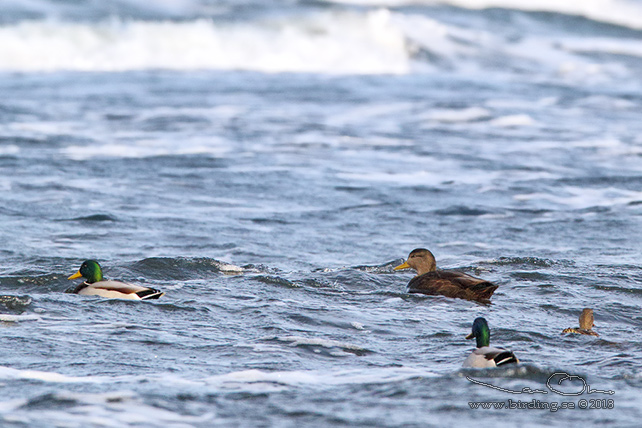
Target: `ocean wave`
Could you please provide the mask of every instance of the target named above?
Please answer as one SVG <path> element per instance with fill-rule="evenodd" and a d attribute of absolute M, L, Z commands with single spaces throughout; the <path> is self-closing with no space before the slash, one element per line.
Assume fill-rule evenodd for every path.
<path fill-rule="evenodd" d="M 199 138 L 186 137 L 178 146 L 175 141 L 156 139 L 147 139 L 142 141 L 123 143 L 109 143 L 90 145 L 70 145 L 62 149 L 62 153 L 67 157 L 73 160 L 79 161 L 97 158 L 143 158 L 182 155 L 194 155 L 214 157 L 225 157 L 231 151 L 230 144 L 217 137 Z"/>
<path fill-rule="evenodd" d="M 605 61 L 599 54 L 610 53 L 636 56 L 640 53 L 639 42 L 625 38 L 627 48 L 618 50 L 614 48 L 623 38 L 601 35 L 579 37 L 574 35 L 571 29 L 558 29 L 554 35 L 549 33 L 558 27 L 545 28 L 534 19 L 524 19 L 524 27 L 517 38 L 509 28 L 498 28 L 490 20 L 487 26 L 480 26 L 448 23 L 430 15 L 414 13 L 394 13 L 393 23 L 403 31 L 411 57 L 416 61 L 413 71 L 425 69 L 445 69 L 466 74 L 476 74 L 482 71 L 493 71 L 497 73 L 512 71 L 517 73 L 540 74 L 572 82 L 580 78 L 596 80 L 627 76 L 630 72 L 628 65 L 616 60 Z M 534 120 L 526 115 L 502 117 L 495 125 L 500 127 L 511 126 L 529 126 L 535 124 Z M 454 116 L 455 121 L 487 120 L 489 115 L 483 110 L 463 110 Z M 446 112 L 445 121 L 454 121 L 450 112 Z M 437 120 L 444 120 L 436 115 Z"/>
<path fill-rule="evenodd" d="M 1 295 L 0 296 L 0 308 L 11 311 L 16 312 L 23 312 L 31 303 L 33 299 L 29 296 L 2 295 Z"/>
<path fill-rule="evenodd" d="M 3 0 L 0 5 L 0 20 L 7 21 L 25 19 L 40 19 L 50 17 L 62 17 L 66 19 L 99 19 L 111 16 L 122 16 L 149 19 L 178 19 L 207 14 L 213 15 L 224 13 L 227 9 L 223 3 L 218 7 L 212 7 L 211 2 L 206 3 L 202 0 L 156 0 L 152 2 L 143 0 L 117 0 L 106 2 L 97 1 L 65 2 L 54 0 Z M 243 2 L 244 0 L 236 0 L 237 4 Z M 254 0 L 245 0 L 248 3 Z"/>
<path fill-rule="evenodd" d="M 346 12 L 324 12 L 289 18 L 275 18 L 252 22 L 233 22 L 220 23 L 207 19 L 177 22 L 173 21 L 127 21 L 116 19 L 94 23 L 66 22 L 54 20 L 28 21 L 0 27 L 0 70 L 29 72 L 70 71 L 117 71 L 158 69 L 181 70 L 251 70 L 271 73 L 280 72 L 303 72 L 341 74 L 406 73 L 409 67 L 409 58 L 403 34 L 391 21 L 391 13 L 385 9 L 362 14 Z"/>
<path fill-rule="evenodd" d="M 600 22 L 628 27 L 635 29 L 642 29 L 642 5 L 638 2 L 627 0 L 568 0 L 564 1 L 548 0 L 411 0 L 325 0 L 332 3 L 351 4 L 386 7 L 397 7 L 411 5 L 415 6 L 420 5 L 427 6 L 444 5 L 476 10 L 498 8 L 531 12 L 547 12 L 578 16 Z"/>
<path fill-rule="evenodd" d="M 245 269 L 239 266 L 209 258 L 193 258 L 179 257 L 175 258 L 157 257 L 151 257 L 135 262 L 132 267 L 135 271 L 143 272 L 150 277 L 180 279 L 182 280 L 201 277 L 209 277 L 213 274 L 218 273 L 235 275 L 244 273 Z"/>
<path fill-rule="evenodd" d="M 27 399 L 20 399 L 0 402 L 0 415 L 5 416 L 5 420 L 20 421 L 20 426 L 134 426 L 141 425 L 154 427 L 201 426 L 212 426 L 214 422 L 214 415 L 210 412 L 205 412 L 197 416 L 189 415 L 165 407 L 156 403 L 148 404 L 144 398 L 131 391 L 113 391 L 105 393 L 71 392 L 62 390 L 48 393 L 35 395 Z"/>
<path fill-rule="evenodd" d="M 218 21 L 206 18 L 178 21 L 153 21 L 114 19 L 95 22 L 72 22 L 53 19 L 21 22 L 0 26 L 0 72 L 54 72 L 58 71 L 115 72 L 138 70 L 242 70 L 269 73 L 292 72 L 337 75 L 408 74 L 444 70 L 466 73 L 485 71 L 539 74 L 572 82 L 586 78 L 596 80 L 629 77 L 636 66 L 620 58 L 603 59 L 605 54 L 638 58 L 642 55 L 642 44 L 631 35 L 624 38 L 596 30 L 596 35 L 578 37 L 572 30 L 560 29 L 555 35 L 534 18 L 525 19 L 525 27 L 518 38 L 508 29 L 495 29 L 492 21 L 483 26 L 450 23 L 427 11 L 411 12 L 383 9 L 354 11 L 320 9 L 313 12 L 309 11 L 251 20 Z M 491 125 L 499 127 L 532 126 L 537 123 L 528 114 L 493 118 L 485 108 L 472 107 L 464 109 L 436 109 L 425 118 L 432 123 L 454 123 L 492 120 Z M 159 118 L 149 126 L 177 124 L 176 117 L 169 121 Z M 100 150 L 104 156 L 124 148 L 107 145 Z M 70 148 L 72 157 L 83 157 L 82 148 Z M 206 120 L 199 116 L 187 120 Z"/>
<path fill-rule="evenodd" d="M 383 384 L 403 381 L 416 378 L 435 377 L 435 373 L 427 370 L 408 367 L 394 367 L 394 368 L 339 370 L 330 372 L 326 371 L 276 371 L 272 372 L 259 370 L 245 370 L 211 377 L 204 380 L 209 384 L 226 384 L 235 383 L 251 387 L 259 383 L 275 383 L 290 386 L 297 386 L 312 385 L 316 386 L 329 385 L 346 385 Z"/>
<path fill-rule="evenodd" d="M 171 374 L 145 375 L 99 376 L 69 376 L 54 372 L 31 370 L 23 370 L 0 366 L 0 380 L 31 380 L 45 383 L 66 384 L 97 384 L 101 385 L 118 384 L 129 382 L 153 382 L 159 385 L 193 387 L 202 387 L 206 385 L 246 384 L 250 386 L 262 382 L 272 382 L 291 386 L 314 385 L 376 384 L 396 382 L 416 378 L 434 377 L 438 374 L 427 369 L 407 366 L 369 369 L 341 369 L 329 372 L 312 370 L 274 371 L 250 369 L 211 376 L 206 378 L 192 379 Z"/>
<path fill-rule="evenodd" d="M 35 274 L 29 271 L 21 271 L 10 275 L 0 276 L 0 282 L 3 287 L 16 288 L 21 290 L 21 292 L 38 293 L 47 292 L 52 290 L 52 286 L 65 276 L 54 273 L 44 274 Z M 9 309 L 20 311 L 25 309 L 31 302 L 30 297 L 26 296 L 5 296 L 11 299 L 16 299 L 11 304 L 15 306 L 5 306 Z M 3 306 L 7 304 L 3 301 Z M 22 298 L 26 300 L 21 302 Z"/>
<path fill-rule="evenodd" d="M 152 2 L 141 0 L 120 0 L 109 2 L 63 2 L 52 0 L 23 1 L 19 0 L 4 0 L 0 6 L 0 21 L 5 22 L 14 22 L 27 19 L 40 19 L 61 18 L 67 20 L 85 21 L 90 20 L 95 21 L 115 16 L 128 19 L 151 20 L 187 20 L 200 18 L 236 18 L 256 15 L 267 9 L 286 11 L 299 7 L 308 7 L 311 2 L 296 0 L 274 0 L 267 6 L 259 0 L 159 0 Z M 319 9 L 346 6 L 386 7 L 397 8 L 408 6 L 416 8 L 431 8 L 447 6 L 472 10 L 500 9 L 533 12 L 555 13 L 581 17 L 595 21 L 638 29 L 642 28 L 642 5 L 634 0 L 567 0 L 562 2 L 554 0 L 321 0 L 312 4 Z"/>
<path fill-rule="evenodd" d="M 97 376 L 69 376 L 54 372 L 31 370 L 21 370 L 8 367 L 0 366 L 0 379 L 16 379 L 33 380 L 48 383 L 101 383 L 108 378 Z"/>
<path fill-rule="evenodd" d="M 547 259 L 535 257 L 498 257 L 500 258 L 488 261 L 482 261 L 478 263 L 483 264 L 501 266 L 523 266 L 541 268 L 546 268 L 561 265 L 565 266 L 572 265 L 572 262 L 568 261 Z"/>
<path fill-rule="evenodd" d="M 271 339 L 280 342 L 290 343 L 290 346 L 295 347 L 299 347 L 312 350 L 315 353 L 321 353 L 320 348 L 324 348 L 330 351 L 324 354 L 336 357 L 346 356 L 350 354 L 361 356 L 374 352 L 360 346 L 329 339 L 317 338 L 309 338 L 297 336 L 282 336 Z"/>
<path fill-rule="evenodd" d="M 578 210 L 600 207 L 611 209 L 614 207 L 633 204 L 638 201 L 642 200 L 642 192 L 638 191 L 633 191 L 612 187 L 595 189 L 580 187 L 566 186 L 557 190 L 556 194 L 538 192 L 514 195 L 514 199 L 521 202 L 527 202 L 535 200 L 540 200 L 549 202 L 561 206 L 566 206 Z"/>

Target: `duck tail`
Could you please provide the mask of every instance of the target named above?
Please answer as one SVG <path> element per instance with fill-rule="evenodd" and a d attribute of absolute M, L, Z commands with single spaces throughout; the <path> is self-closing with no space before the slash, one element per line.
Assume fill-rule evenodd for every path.
<path fill-rule="evenodd" d="M 498 285 L 493 284 L 489 282 L 485 282 L 476 286 L 474 291 L 476 295 L 480 297 L 482 299 L 490 299 L 493 294 L 498 287 Z"/>
<path fill-rule="evenodd" d="M 164 295 L 164 292 L 161 291 L 156 289 L 149 288 L 138 292 L 136 293 L 140 298 L 142 300 L 148 300 L 157 299 Z"/>

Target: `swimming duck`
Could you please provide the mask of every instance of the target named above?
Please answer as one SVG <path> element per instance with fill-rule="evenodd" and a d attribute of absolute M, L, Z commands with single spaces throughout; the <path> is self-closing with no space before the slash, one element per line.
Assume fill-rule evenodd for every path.
<path fill-rule="evenodd" d="M 500 366 L 513 363 L 519 363 L 517 357 L 509 350 L 489 346 L 490 336 L 490 330 L 487 322 L 483 317 L 479 317 L 474 320 L 472 328 L 472 333 L 467 336 L 466 339 L 476 338 L 476 344 L 477 348 L 467 357 L 463 364 L 463 367 L 480 368 L 484 368 Z"/>
<path fill-rule="evenodd" d="M 579 320 L 580 328 L 567 328 L 562 331 L 562 334 L 567 333 L 572 333 L 588 335 L 595 336 L 599 336 L 599 334 L 591 330 L 595 326 L 594 322 L 593 309 L 585 308 L 580 315 Z"/>
<path fill-rule="evenodd" d="M 408 291 L 412 293 L 435 294 L 443 295 L 449 297 L 481 301 L 490 299 L 492 295 L 498 286 L 488 281 L 473 277 L 462 272 L 437 270 L 434 255 L 427 249 L 419 248 L 412 251 L 409 255 L 407 261 L 400 265 L 395 267 L 394 270 L 398 270 L 411 268 L 417 271 L 417 275 L 408 283 Z"/>
<path fill-rule="evenodd" d="M 86 260 L 81 266 L 78 272 L 72 275 L 68 279 L 70 280 L 82 277 L 86 280 L 73 290 L 73 293 L 84 295 L 93 295 L 110 298 L 131 299 L 142 300 L 157 299 L 165 294 L 159 290 L 123 282 L 103 279 L 102 270 L 98 262 L 91 260 Z"/>

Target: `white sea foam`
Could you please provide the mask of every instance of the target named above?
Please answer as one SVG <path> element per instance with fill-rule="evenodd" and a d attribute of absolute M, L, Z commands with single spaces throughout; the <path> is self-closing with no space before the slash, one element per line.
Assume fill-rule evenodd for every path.
<path fill-rule="evenodd" d="M 308 345 L 319 346 L 327 348 L 338 348 L 351 350 L 356 351 L 365 351 L 365 348 L 360 347 L 360 346 L 338 341 L 328 339 L 316 338 L 311 338 L 295 336 L 286 336 L 282 337 L 278 337 L 277 340 L 285 342 L 291 342 L 291 346 L 301 346 Z"/>
<path fill-rule="evenodd" d="M 642 28 L 642 6 L 639 2 L 628 0 L 567 0 L 563 1 L 555 0 L 325 0 L 335 3 L 387 6 L 415 5 L 419 4 L 426 5 L 449 5 L 469 9 L 477 9 L 500 8 L 539 12 L 552 12 L 585 17 L 592 20 L 629 27 L 637 29 Z"/>
<path fill-rule="evenodd" d="M 28 426 L 38 426 L 42 425 L 51 426 L 92 426 L 111 427 L 134 426 L 142 425 L 147 426 L 211 426 L 214 421 L 214 414 L 209 412 L 196 416 L 183 414 L 157 406 L 146 404 L 133 391 L 119 391 L 97 394 L 60 391 L 52 394 L 46 398 L 66 401 L 66 405 L 59 409 L 52 402 L 49 408 L 45 406 L 37 411 L 29 408 L 27 400 L 15 400 L 0 402 L 0 412 L 5 420 L 17 420 Z"/>
<path fill-rule="evenodd" d="M 17 145 L 9 144 L 7 145 L 0 146 L 0 155 L 14 155 L 20 153 L 20 149 Z"/>
<path fill-rule="evenodd" d="M 593 207 L 605 207 L 630 204 L 642 200 L 642 192 L 613 188 L 590 188 L 566 186 L 554 194 L 550 193 L 535 193 L 514 195 L 514 198 L 519 201 L 543 200 L 551 202 L 559 205 L 568 206 L 574 209 L 581 209 Z"/>
<path fill-rule="evenodd" d="M 364 324 L 363 324 L 359 322 L 354 321 L 350 323 L 355 329 L 360 330 L 364 330 Z"/>
<path fill-rule="evenodd" d="M 257 370 L 248 370 L 229 373 L 224 375 L 207 378 L 206 382 L 211 385 L 244 386 L 244 388 L 254 387 L 258 383 L 275 383 L 287 386 L 320 385 L 372 384 L 380 384 L 400 381 L 420 377 L 432 377 L 436 374 L 426 370 L 407 367 L 395 367 L 393 368 L 339 370 L 330 372 L 326 371 L 278 371 L 272 372 Z"/>
<path fill-rule="evenodd" d="M 494 119 L 490 121 L 490 124 L 497 127 L 511 127 L 532 126 L 537 123 L 528 115 L 524 114 L 520 114 L 518 115 L 512 115 L 499 117 Z"/>
<path fill-rule="evenodd" d="M 560 43 L 565 50 L 581 53 L 604 53 L 616 55 L 625 55 L 637 57 L 642 57 L 642 43 L 639 39 L 609 38 L 567 38 Z"/>
<path fill-rule="evenodd" d="M 53 20 L 24 22 L 0 27 L 0 71 L 55 71 L 59 70 L 108 71 L 155 69 L 190 70 L 254 70 L 266 72 L 316 72 L 337 74 L 406 73 L 410 65 L 402 32 L 391 23 L 390 13 L 385 9 L 362 14 L 354 13 L 326 12 L 302 16 L 247 23 L 219 23 L 205 19 L 182 22 L 153 22 L 112 20 L 95 24 L 62 22 Z"/>
<path fill-rule="evenodd" d="M 114 20 L 95 23 L 77 23 L 52 20 L 42 21 L 28 21 L 0 27 L 0 71 L 40 72 L 65 70 L 78 71 L 115 71 L 161 69 L 178 70 L 250 70 L 264 72 L 308 72 L 330 74 L 404 74 L 443 67 L 463 72 L 476 73 L 500 62 L 536 73 L 540 71 L 572 81 L 579 79 L 629 76 L 626 67 L 616 61 L 594 60 L 582 54 L 596 52 L 642 56 L 642 44 L 636 40 L 600 37 L 565 37 L 526 33 L 517 40 L 507 39 L 505 34 L 441 22 L 428 16 L 380 9 L 366 12 L 320 12 L 248 22 L 221 22 L 205 19 L 182 21 L 130 21 Z M 416 59 L 416 52 L 426 51 L 436 60 Z M 443 112 L 444 117 L 434 119 L 448 121 L 448 112 Z M 461 113 L 484 115 L 480 110 Z"/>
<path fill-rule="evenodd" d="M 88 15 L 109 13 L 113 14 L 121 9 L 147 16 L 187 17 L 199 11 L 199 0 L 115 0 L 109 1 L 65 2 L 42 0 L 2 0 L 2 12 L 8 15 L 18 13 L 33 15 L 55 16 L 76 15 Z"/>
<path fill-rule="evenodd" d="M 0 312 L 0 321 L 3 322 L 10 322 L 33 321 L 40 321 L 41 319 L 39 316 L 32 314 L 17 315 L 11 314 L 1 314 Z"/>
<path fill-rule="evenodd" d="M 241 267 L 229 263 L 221 262 L 220 262 L 218 266 L 221 272 L 228 274 L 237 274 L 245 272 L 245 270 Z"/>
<path fill-rule="evenodd" d="M 4 366 L 0 366 L 0 380 L 13 380 L 17 379 L 37 381 L 44 383 L 61 384 L 115 384 L 131 382 L 135 383 L 152 381 L 163 385 L 186 386 L 202 385 L 202 380 L 191 380 L 174 375 L 165 373 L 152 376 L 147 374 L 141 375 L 132 375 L 110 376 L 105 375 L 95 376 L 74 376 L 53 372 L 33 370 L 22 370 Z"/>
<path fill-rule="evenodd" d="M 404 33 L 410 46 L 423 49 L 435 56 L 448 67 L 466 73 L 476 73 L 498 62 L 520 69 L 546 73 L 549 75 L 564 78 L 571 82 L 575 80 L 588 78 L 596 80 L 606 77 L 623 77 L 629 74 L 625 66 L 616 62 L 597 62 L 582 54 L 590 47 L 603 47 L 600 51 L 617 51 L 616 47 L 619 39 L 597 38 L 586 37 L 581 39 L 570 38 L 567 45 L 565 37 L 526 33 L 515 41 L 503 34 L 442 23 L 427 16 L 397 13 L 393 15 L 393 20 Z M 638 54 L 638 44 L 628 40 L 626 52 Z M 496 58 L 489 62 L 488 57 Z"/>
<path fill-rule="evenodd" d="M 0 379 L 21 379 L 36 380 L 44 382 L 59 383 L 100 383 L 103 378 L 91 376 L 81 377 L 68 376 L 53 372 L 30 370 L 22 370 L 0 366 Z"/>
<path fill-rule="evenodd" d="M 560 171 L 565 170 L 565 167 L 552 165 L 548 160 L 542 162 L 541 153 L 545 151 L 567 153 L 574 148 L 592 149 L 596 162 L 607 164 L 617 163 L 618 167 L 622 168 L 626 165 L 631 165 L 633 170 L 637 170 L 639 163 L 638 158 L 642 153 L 642 147 L 636 142 L 625 142 L 618 139 L 606 137 L 597 139 L 582 139 L 574 141 L 564 141 L 563 144 L 556 140 L 542 140 L 522 142 L 515 141 L 510 145 L 498 147 L 501 152 L 510 155 L 516 153 L 528 153 L 532 155 L 538 155 L 532 158 L 531 166 L 545 167 L 548 171 L 543 173 L 535 173 L 529 174 L 531 179 L 536 179 L 538 174 L 543 174 L 538 178 L 552 178 L 558 175 L 557 172 L 551 176 L 546 175 L 555 170 Z"/>
<path fill-rule="evenodd" d="M 446 182 L 479 185 L 490 182 L 500 176 L 500 172 L 491 172 L 479 170 L 469 170 L 466 175 L 461 174 L 461 165 L 454 162 L 450 162 L 444 161 L 443 164 L 433 170 L 421 169 L 415 172 L 369 172 L 365 171 L 361 172 L 343 172 L 338 174 L 339 177 L 350 181 L 356 180 L 368 182 L 397 184 L 398 185 L 435 185 Z"/>
<path fill-rule="evenodd" d="M 154 139 L 136 140 L 135 142 L 121 143 L 116 142 L 92 145 L 72 145 L 62 149 L 62 153 L 71 159 L 76 160 L 85 160 L 98 157 L 99 158 L 111 157 L 120 158 L 140 158 L 173 155 L 189 155 L 198 154 L 216 156 L 214 157 L 222 156 L 230 151 L 230 145 L 225 143 L 222 139 L 213 136 L 205 138 L 186 138 L 181 140 L 180 146 L 174 141 L 162 139 Z"/>
<path fill-rule="evenodd" d="M 90 376 L 78 377 L 62 375 L 58 373 L 27 370 L 21 370 L 0 366 L 0 379 L 18 379 L 35 380 L 47 383 L 70 384 L 79 383 L 102 384 L 113 384 L 142 381 L 150 382 L 175 387 L 179 386 L 187 388 L 208 386 L 228 390 L 233 389 L 254 392 L 276 391 L 283 390 L 293 387 L 308 386 L 357 384 L 381 384 L 401 381 L 419 377 L 432 377 L 438 375 L 428 370 L 410 367 L 400 367 L 327 371 L 306 371 L 302 370 L 280 371 L 245 370 L 193 380 L 183 378 L 167 374 L 152 376 Z M 63 393 L 85 404 L 100 404 L 108 394 L 85 395 L 81 398 L 72 393 Z M 110 394 L 122 395 L 125 401 L 137 401 L 134 393 L 129 392 L 115 393 Z M 12 406 L 10 402 L 0 402 L 0 411 L 7 410 Z"/>
<path fill-rule="evenodd" d="M 479 107 L 468 107 L 470 108 L 458 109 L 432 109 L 427 115 L 427 119 L 447 123 L 467 122 L 485 119 L 489 118 L 491 114 L 489 110 Z"/>
<path fill-rule="evenodd" d="M 455 246 L 453 247 L 461 246 L 468 247 L 473 246 L 478 248 L 487 249 L 493 248 L 493 246 L 486 243 L 479 242 L 459 241 L 451 241 L 453 242 L 448 242 L 437 244 L 435 244 L 439 247 L 448 247 Z"/>

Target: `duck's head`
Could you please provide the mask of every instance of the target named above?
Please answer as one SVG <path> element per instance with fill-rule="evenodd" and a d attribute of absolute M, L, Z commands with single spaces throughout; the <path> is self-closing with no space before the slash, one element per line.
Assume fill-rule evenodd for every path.
<path fill-rule="evenodd" d="M 436 262 L 433 254 L 429 250 L 421 248 L 419 248 L 412 251 L 409 255 L 407 261 L 400 265 L 395 267 L 394 270 L 398 270 L 410 268 L 416 270 L 418 275 L 422 275 L 422 274 L 436 270 Z"/>
<path fill-rule="evenodd" d="M 593 310 L 588 308 L 584 308 L 579 318 L 579 324 L 581 329 L 587 330 L 591 330 L 594 325 L 594 321 Z"/>
<path fill-rule="evenodd" d="M 87 260 L 83 262 L 78 272 L 67 278 L 70 280 L 82 277 L 85 278 L 87 283 L 93 283 L 103 280 L 102 270 L 99 263 L 93 260 Z"/>
<path fill-rule="evenodd" d="M 468 339 L 476 338 L 476 345 L 478 349 L 485 346 L 489 346 L 490 336 L 490 330 L 487 321 L 483 317 L 479 317 L 474 320 L 472 327 L 472 332 L 465 338 Z"/>

